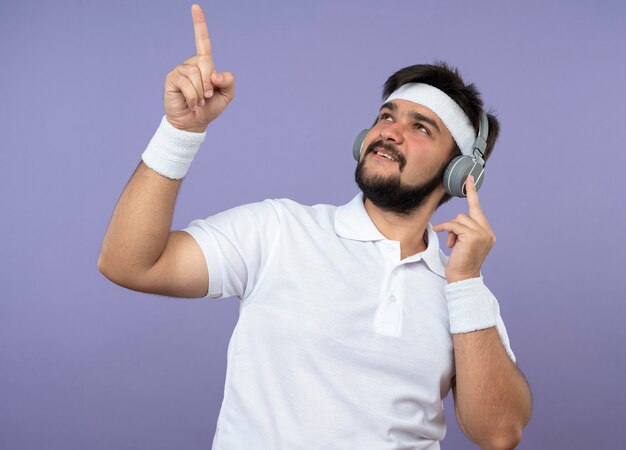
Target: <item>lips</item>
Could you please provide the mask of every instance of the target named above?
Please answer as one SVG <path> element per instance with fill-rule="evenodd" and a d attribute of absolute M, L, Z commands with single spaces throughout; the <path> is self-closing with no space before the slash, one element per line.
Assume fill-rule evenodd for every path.
<path fill-rule="evenodd" d="M 376 159 L 381 159 L 389 161 L 398 162 L 400 162 L 399 161 L 391 151 L 385 149 L 379 148 L 374 148 L 371 153 L 379 157 Z"/>
<path fill-rule="evenodd" d="M 400 158 L 394 150 L 380 146 L 375 146 L 370 152 L 375 156 L 379 157 L 375 159 L 390 161 L 388 162 L 395 162 L 400 163 Z"/>
<path fill-rule="evenodd" d="M 400 171 L 402 171 L 406 163 L 404 156 L 392 143 L 383 141 L 381 138 L 370 143 L 367 148 L 365 154 L 366 159 L 371 152 L 373 158 L 378 161 L 385 162 L 395 162 L 399 164 Z"/>

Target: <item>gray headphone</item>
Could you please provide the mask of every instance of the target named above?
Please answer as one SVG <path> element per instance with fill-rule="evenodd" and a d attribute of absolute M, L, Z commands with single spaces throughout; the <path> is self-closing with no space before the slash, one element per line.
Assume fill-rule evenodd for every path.
<path fill-rule="evenodd" d="M 454 158 L 448 165 L 445 170 L 443 180 L 444 187 L 449 195 L 462 198 L 466 197 L 465 182 L 469 175 L 473 175 L 477 192 L 480 188 L 484 178 L 484 172 L 485 162 L 483 158 L 487 144 L 487 140 L 489 128 L 487 114 L 481 109 L 478 135 L 473 144 L 471 151 L 461 149 L 463 154 Z M 353 155 L 355 160 L 359 162 L 365 136 L 370 129 L 364 129 L 356 137 L 353 147 Z M 376 120 L 372 126 L 376 124 Z"/>

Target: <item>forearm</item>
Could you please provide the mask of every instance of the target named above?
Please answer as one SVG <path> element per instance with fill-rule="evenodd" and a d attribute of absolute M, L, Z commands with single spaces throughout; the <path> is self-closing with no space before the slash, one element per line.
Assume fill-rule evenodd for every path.
<path fill-rule="evenodd" d="M 163 252 L 168 242 L 176 198 L 182 179 L 186 174 L 196 153 L 205 137 L 205 133 L 189 132 L 174 127 L 164 115 L 160 124 L 142 155 L 142 160 L 125 188 L 115 208 L 104 238 L 98 263 L 99 270 L 112 281 L 124 285 L 128 280 L 133 281 L 153 267 Z"/>
<path fill-rule="evenodd" d="M 169 235 L 176 198 L 182 179 L 170 179 L 150 169 L 142 160 L 126 186 L 115 208 L 103 241 L 98 264 L 101 271 L 109 277 L 127 277 L 147 270 L 155 263 L 165 248 Z"/>
<path fill-rule="evenodd" d="M 520 441 L 523 429 L 530 419 L 531 411 L 531 400 L 529 388 L 523 376 L 507 353 L 496 328 L 492 327 L 486 329 L 465 333 L 453 334 L 456 374 L 455 400 L 459 421 L 468 437 L 485 449 L 513 448 Z"/>

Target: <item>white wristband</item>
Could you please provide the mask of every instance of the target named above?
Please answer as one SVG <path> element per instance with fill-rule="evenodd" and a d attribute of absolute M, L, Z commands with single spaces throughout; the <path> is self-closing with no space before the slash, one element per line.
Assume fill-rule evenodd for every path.
<path fill-rule="evenodd" d="M 482 277 L 475 277 L 447 284 L 445 287 L 445 294 L 447 302 L 449 314 L 450 330 L 451 334 L 464 333 L 484 329 L 495 326 L 497 321 L 498 307 L 494 296 L 484 284 Z"/>
<path fill-rule="evenodd" d="M 201 133 L 180 130 L 169 123 L 164 115 L 158 128 L 142 155 L 142 159 L 147 166 L 158 173 L 166 177 L 173 179 L 180 179 L 185 176 L 191 164 L 193 159 L 206 135 L 206 131 Z"/>

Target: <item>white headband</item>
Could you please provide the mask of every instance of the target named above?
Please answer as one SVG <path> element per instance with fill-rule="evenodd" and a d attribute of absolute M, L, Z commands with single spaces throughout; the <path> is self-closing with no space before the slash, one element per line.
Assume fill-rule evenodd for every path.
<path fill-rule="evenodd" d="M 448 129 L 462 153 L 471 155 L 473 152 L 473 145 L 476 138 L 476 132 L 467 116 L 456 102 L 453 101 L 449 96 L 439 89 L 428 84 L 420 83 L 409 83 L 403 85 L 388 96 L 384 103 L 396 99 L 406 100 L 426 106 L 436 114 Z"/>

